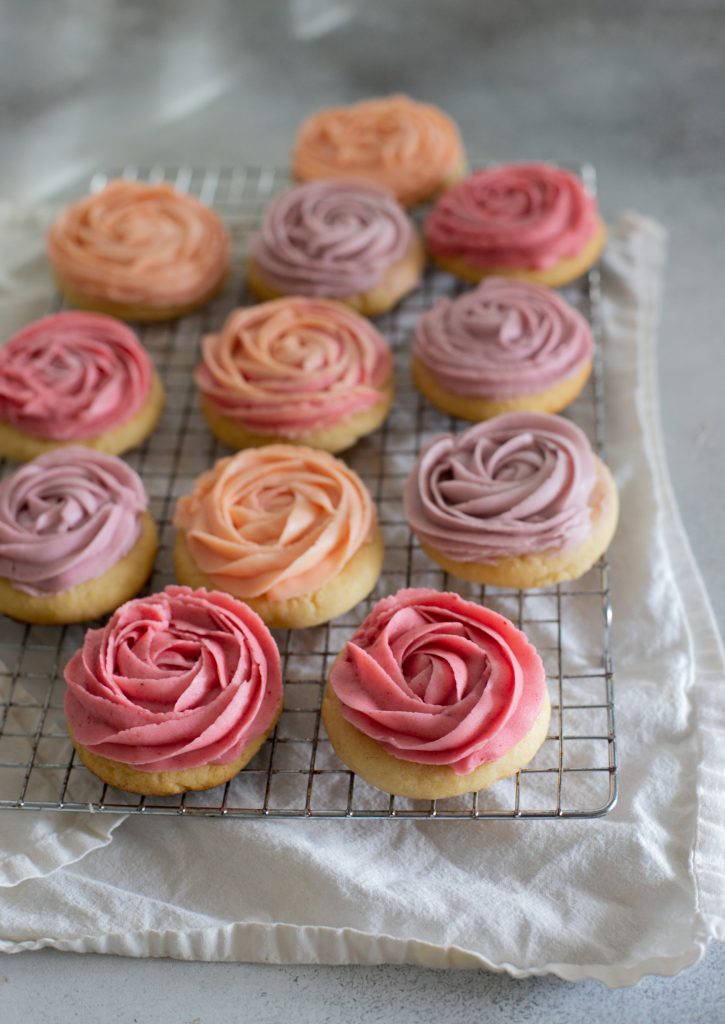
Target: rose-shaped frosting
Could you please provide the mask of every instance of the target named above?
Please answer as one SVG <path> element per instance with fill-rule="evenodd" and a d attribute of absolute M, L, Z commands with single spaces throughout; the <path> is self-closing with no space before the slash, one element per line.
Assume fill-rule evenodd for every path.
<path fill-rule="evenodd" d="M 381 389 L 392 376 L 392 359 L 387 343 L 367 320 L 337 303 L 323 300 L 291 297 L 233 311 L 220 332 L 203 338 L 202 359 L 194 377 L 203 395 L 221 412 L 257 432 L 295 437 L 330 426 L 370 407 L 381 400 Z"/>
<path fill-rule="evenodd" d="M 137 542 L 142 528 L 141 517 L 149 502 L 139 476 L 122 459 L 78 446 L 69 446 L 56 449 L 37 457 L 0 482 L 0 576 L 8 579 L 15 588 L 36 596 L 54 594 L 101 575 L 129 552 Z"/>
<path fill-rule="evenodd" d="M 432 254 L 446 258 L 460 258 L 468 264 L 484 269 L 493 268 L 545 269 L 565 258 L 575 257 L 596 234 L 599 224 L 596 201 L 574 174 L 547 164 L 514 164 L 472 173 L 438 199 L 425 224 L 425 236 Z"/>
<path fill-rule="evenodd" d="M 439 435 L 422 452 L 406 484 L 404 499 L 407 520 L 420 541 L 455 561 L 485 564 L 500 559 L 575 546 L 587 537 L 591 524 L 590 499 L 597 480 L 597 466 L 587 438 L 574 423 L 556 415 L 512 412 L 480 423 L 459 435 Z"/>
<path fill-rule="evenodd" d="M 481 285 L 455 299 L 444 297 L 418 319 L 414 337 L 413 352 L 447 390 L 455 394 L 494 399 L 501 399 L 539 392 L 573 375 L 592 360 L 593 340 L 591 330 L 585 318 L 553 291 L 528 283 L 493 277 L 484 280 Z"/>
<path fill-rule="evenodd" d="M 338 574 L 359 548 L 372 537 L 377 521 L 372 499 L 359 477 L 340 460 L 323 451 L 287 445 L 273 445 L 246 450 L 218 462 L 213 469 L 201 475 L 190 495 L 179 498 L 173 524 L 185 531 L 187 544 L 198 567 L 219 587 L 243 599 L 264 595 L 272 599 L 287 599 L 314 592 Z"/>
<path fill-rule="evenodd" d="M 405 256 L 411 243 L 412 231 L 409 220 L 390 192 L 371 184 L 345 181 L 318 181 L 302 185 L 275 198 L 266 210 L 261 229 L 252 246 L 251 256 L 268 284 L 279 291 L 291 294 L 337 298 L 349 297 L 366 291 L 378 283 L 388 269 Z"/>
<path fill-rule="evenodd" d="M 522 632 L 503 616 L 454 594 L 424 589 L 406 589 L 380 601 L 358 629 L 331 670 L 330 684 L 341 703 L 343 716 L 359 730 L 379 742 L 388 753 L 403 760 L 425 764 L 450 766 L 457 775 L 469 774 L 482 763 L 500 759 L 530 731 L 542 706 L 545 692 L 545 673 L 540 657 Z"/>
<path fill-rule="evenodd" d="M 0 350 L 0 419 L 32 436 L 61 441 L 96 437 L 135 415 L 147 400 L 151 387 L 153 368 L 149 357 L 130 328 L 119 321 L 100 314 L 81 312 L 61 312 L 40 319 L 21 330 Z"/>
<path fill-rule="evenodd" d="M 266 626 L 250 608 L 225 594 L 170 585 L 163 592 L 130 601 L 119 608 L 103 628 L 87 631 L 82 648 L 73 655 L 64 672 L 67 685 L 65 713 L 75 740 L 95 754 L 130 765 L 141 771 L 171 771 L 211 764 L 227 764 L 239 758 L 244 747 L 270 729 L 280 703 L 282 691 L 279 652 Z"/>
<path fill-rule="evenodd" d="M 297 178 L 304 181 L 322 178 L 350 178 L 371 181 L 389 188 L 405 206 L 411 205 L 428 197 L 444 183 L 445 179 L 462 167 L 464 156 L 458 131 L 452 120 L 435 106 L 417 102 L 403 94 L 363 101 L 351 106 L 324 109 L 308 118 L 299 129 L 293 153 L 293 169 Z"/>
<path fill-rule="evenodd" d="M 212 292 L 224 274 L 229 262 L 229 244 L 226 229 L 218 215 L 194 197 L 177 191 L 168 184 L 148 184 L 116 179 L 102 190 L 64 208 L 51 227 L 48 236 L 48 253 L 55 271 L 64 284 L 86 295 L 123 304 L 140 304 L 163 309 L 192 302 Z"/>

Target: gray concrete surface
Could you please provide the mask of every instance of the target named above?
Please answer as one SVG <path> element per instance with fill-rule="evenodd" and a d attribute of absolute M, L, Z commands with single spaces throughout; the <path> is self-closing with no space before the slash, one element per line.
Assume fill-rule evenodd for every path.
<path fill-rule="evenodd" d="M 598 166 L 603 210 L 608 217 L 627 206 L 659 218 L 670 230 L 670 259 L 661 331 L 660 384 L 667 450 L 676 493 L 721 626 L 725 625 L 725 507 L 723 371 L 725 363 L 725 6 L 704 0 L 611 0 L 607 3 L 446 0 L 245 0 L 155 0 L 0 0 L 1 196 L 30 201 L 70 193 L 94 168 L 132 161 L 211 164 L 285 162 L 295 127 L 306 113 L 322 105 L 400 89 L 442 105 L 459 121 L 470 153 L 500 161 L 534 157 L 592 161 Z M 205 1023 L 240 1013 L 255 1021 L 409 1021 L 435 1018 L 445 1024 L 472 1019 L 522 1021 L 716 1022 L 725 1019 L 725 951 L 717 946 L 697 966 L 675 979 L 647 978 L 633 990 L 609 993 L 593 982 L 574 986 L 549 978 L 520 982 L 489 974 L 444 974 L 408 968 L 280 968 L 123 961 L 43 952 L 4 959 L 0 964 L 0 1019 L 4 1024 L 79 1021 Z"/>

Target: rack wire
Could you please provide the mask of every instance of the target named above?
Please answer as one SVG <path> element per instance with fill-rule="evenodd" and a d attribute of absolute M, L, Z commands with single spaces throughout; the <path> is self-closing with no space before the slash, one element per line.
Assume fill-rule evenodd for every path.
<path fill-rule="evenodd" d="M 386 548 L 384 572 L 372 596 L 344 616 L 314 629 L 275 632 L 283 662 L 285 709 L 275 731 L 250 764 L 233 781 L 209 791 L 168 798 L 139 797 L 105 786 L 78 761 L 68 737 L 63 714 L 63 665 L 80 645 L 86 628 L 25 625 L 0 616 L 0 808 L 255 818 L 339 818 L 468 819 L 595 818 L 609 813 L 617 799 L 617 759 L 610 632 L 611 606 L 608 563 L 605 556 L 580 580 L 529 592 L 482 586 L 454 580 L 428 560 L 408 528 L 402 512 L 402 485 L 424 441 L 442 431 L 458 432 L 467 425 L 435 410 L 411 385 L 408 369 L 410 335 L 417 317 L 441 295 L 456 295 L 462 287 L 449 275 L 429 270 L 420 288 L 395 310 L 377 321 L 396 357 L 397 400 L 386 424 L 343 456 L 368 484 L 377 502 Z M 508 616 L 529 636 L 544 660 L 552 703 L 551 731 L 533 761 L 511 777 L 478 794 L 430 802 L 391 797 L 363 782 L 335 757 L 320 718 L 322 688 L 331 662 L 375 601 L 405 585 L 457 591 Z M 251 302 L 244 286 L 243 261 L 246 244 L 271 196 L 290 183 L 286 172 L 273 167 L 217 169 L 126 167 L 116 173 L 135 180 L 170 181 L 216 208 L 230 225 L 234 267 L 227 290 L 204 310 L 173 323 L 139 327 L 140 338 L 151 354 L 167 390 L 167 408 L 153 436 L 126 457 L 144 480 L 159 529 L 160 548 L 148 593 L 172 583 L 173 513 L 176 498 L 190 489 L 197 475 L 229 451 L 211 436 L 199 410 L 192 375 L 203 333 L 220 325 L 231 308 Z M 604 380 L 598 270 L 594 270 L 565 293 L 591 320 L 597 344 L 593 376 L 580 398 L 566 411 L 586 432 L 601 456 L 605 450 Z M 576 168 L 593 192 L 597 186 L 593 167 Z M 101 188 L 108 176 L 97 174 L 90 188 Z M 0 464 L 3 476 L 14 467 Z"/>

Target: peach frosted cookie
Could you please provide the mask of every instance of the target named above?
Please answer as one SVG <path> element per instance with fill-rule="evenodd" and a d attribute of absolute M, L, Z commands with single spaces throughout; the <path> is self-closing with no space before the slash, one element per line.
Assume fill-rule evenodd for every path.
<path fill-rule="evenodd" d="M 250 605 L 270 627 L 294 628 L 321 624 L 351 609 L 373 589 L 382 569 L 383 545 L 373 502 L 361 479 L 340 460 L 319 450 L 285 444 L 245 450 L 220 461 L 197 480 L 192 493 L 178 500 L 174 521 L 178 531 L 174 555 L 175 573 L 181 583 L 226 591 Z"/>
<path fill-rule="evenodd" d="M 428 249 L 439 266 L 469 281 L 477 282 L 486 276 L 507 276 L 550 287 L 559 287 L 581 276 L 598 260 L 606 240 L 606 230 L 595 199 L 576 175 L 553 165 L 538 163 L 505 165 L 477 171 L 469 175 L 438 199 L 425 221 L 425 236 Z"/>
<path fill-rule="evenodd" d="M 539 587 L 582 576 L 607 549 L 616 528 L 619 508 L 617 487 L 606 465 L 594 454 L 584 433 L 572 422 L 559 416 L 531 413 L 510 413 L 479 423 L 459 435 L 441 435 L 433 439 L 422 452 L 407 481 L 404 496 L 406 518 L 426 553 L 447 572 L 473 582 L 518 588 Z"/>
<path fill-rule="evenodd" d="M 282 688 L 279 652 L 266 626 L 247 606 L 225 594 L 172 586 L 162 592 L 131 601 L 120 607 L 104 627 L 87 631 L 83 644 L 66 665 L 65 711 L 70 735 L 82 763 L 105 783 L 131 792 L 150 795 L 167 795 L 210 788 L 230 780 L 255 754 L 274 727 L 282 708 Z"/>
<path fill-rule="evenodd" d="M 132 330 L 124 323 L 100 314 L 81 312 L 60 312 L 33 322 L 13 336 L 0 350 L 0 455 L 23 461 L 62 445 L 79 444 L 116 455 L 142 442 L 155 427 L 163 408 L 164 390 L 149 356 Z"/>
<path fill-rule="evenodd" d="M 82 447 L 62 447 L 37 457 L 0 482 L 0 611 L 23 621 L 45 624 L 83 622 L 111 611 L 138 592 L 152 572 L 157 546 L 156 528 L 147 508 L 148 498 L 138 475 L 121 459 Z"/>
<path fill-rule="evenodd" d="M 150 321 L 180 317 L 205 304 L 221 290 L 229 270 L 229 240 L 225 226 L 217 214 L 194 197 L 176 190 L 169 184 L 148 184 L 120 179 L 109 182 L 105 188 L 65 207 L 50 227 L 47 240 L 48 255 L 60 290 L 72 305 L 130 320 Z"/>
<path fill-rule="evenodd" d="M 535 285 L 505 278 L 486 278 L 478 287 L 452 299 L 443 297 L 419 318 L 414 332 L 411 372 L 417 387 L 438 407 L 452 415 L 476 421 L 510 411 L 557 412 L 576 398 L 591 373 L 594 346 L 591 328 L 584 317 L 555 292 Z"/>
<path fill-rule="evenodd" d="M 202 359 L 194 375 L 201 394 L 202 410 L 214 434 L 231 447 L 242 448 L 282 442 L 316 447 L 332 452 L 342 451 L 382 424 L 392 403 L 394 384 L 391 352 L 384 338 L 368 321 L 336 302 L 322 299 L 291 297 L 233 311 L 219 332 L 205 336 L 202 345 Z"/>
<path fill-rule="evenodd" d="M 423 247 L 411 222 L 388 190 L 366 182 L 330 180 L 303 184 L 275 198 L 266 209 L 260 231 L 253 240 L 247 266 L 248 284 L 257 298 L 264 301 L 287 295 L 335 298 L 365 316 L 377 316 L 387 311 L 418 285 L 426 261 Z"/>
<path fill-rule="evenodd" d="M 465 169 L 465 155 L 458 130 L 452 119 L 437 107 L 416 101 L 404 95 L 392 95 L 387 97 L 367 99 L 352 105 L 326 108 L 309 117 L 299 128 L 292 155 L 293 172 L 299 181 L 340 178 L 370 181 L 390 189 L 404 206 L 411 206 L 426 200 L 459 179 Z"/>
<path fill-rule="evenodd" d="M 542 661 L 523 633 L 503 616 L 453 593 L 408 588 L 378 602 L 339 655 L 330 673 L 323 700 L 322 717 L 331 742 L 340 759 L 365 780 L 388 793 L 422 799 L 437 799 L 478 791 L 511 774 L 530 761 L 548 733 L 550 706 Z"/>

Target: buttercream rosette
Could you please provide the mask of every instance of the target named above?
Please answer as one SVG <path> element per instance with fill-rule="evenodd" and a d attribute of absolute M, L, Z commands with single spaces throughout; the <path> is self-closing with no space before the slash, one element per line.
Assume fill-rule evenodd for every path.
<path fill-rule="evenodd" d="M 458 178 L 463 171 L 465 156 L 457 127 L 450 117 L 433 105 L 417 102 L 404 95 L 392 95 L 387 97 L 370 99 L 348 106 L 326 108 L 309 117 L 299 128 L 292 155 L 293 170 L 297 180 L 344 178 L 370 181 L 390 189 L 406 207 L 423 201 Z"/>
<path fill-rule="evenodd" d="M 154 372 L 150 358 L 133 331 L 126 324 L 105 315 L 85 312 L 59 312 L 33 322 L 14 335 L 0 350 L 0 420 L 27 435 L 56 442 L 81 441 L 97 438 L 140 413 L 151 396 Z"/>
<path fill-rule="evenodd" d="M 194 375 L 201 394 L 203 409 L 214 432 L 238 447 L 282 440 L 310 444 L 335 451 L 347 446 L 385 418 L 393 394 L 392 357 L 386 341 L 368 321 L 337 303 L 321 299 L 291 297 L 233 311 L 219 332 L 205 336 L 202 345 L 202 359 Z"/>
<path fill-rule="evenodd" d="M 484 169 L 470 174 L 440 197 L 426 219 L 424 231 L 429 250 L 439 262 L 463 276 L 480 277 L 486 274 L 520 275 L 543 284 L 561 284 L 584 272 L 597 258 L 603 246 L 605 233 L 595 198 L 576 175 L 556 166 L 539 163 L 522 163 Z"/>
<path fill-rule="evenodd" d="M 616 488 L 607 468 L 592 452 L 588 439 L 580 428 L 564 417 L 531 413 L 510 413 L 478 424 L 459 435 L 439 435 L 424 448 L 405 485 L 404 502 L 407 521 L 428 554 L 449 571 L 468 579 L 508 586 L 538 586 L 561 579 L 575 578 L 591 566 L 607 546 L 616 526 L 618 507 Z"/>
<path fill-rule="evenodd" d="M 449 395 L 452 403 L 459 397 L 481 399 L 495 407 L 497 403 L 545 395 L 564 382 L 578 376 L 589 376 L 594 346 L 591 328 L 583 315 L 556 293 L 543 287 L 505 278 L 492 277 L 454 299 L 443 297 L 418 319 L 413 340 L 413 356 Z"/>
<path fill-rule="evenodd" d="M 47 241 L 49 257 L 59 283 L 73 303 L 91 308 L 107 303 L 118 316 L 129 310 L 141 318 L 177 314 L 210 298 L 224 280 L 229 267 L 229 241 L 226 229 L 218 215 L 195 197 L 179 191 L 168 183 L 152 184 L 120 179 L 111 181 L 103 189 L 65 207 L 50 227 Z"/>
<path fill-rule="evenodd" d="M 380 574 L 382 549 L 374 504 L 361 479 L 340 460 L 324 452 L 299 446 L 272 445 L 244 451 L 221 461 L 198 478 L 191 494 L 179 498 L 173 522 L 179 530 L 176 552 L 177 577 L 187 583 L 202 583 L 227 592 L 250 603 L 270 625 L 311 625 L 312 621 L 297 619 L 298 612 L 318 622 L 348 609 L 369 592 Z M 330 608 L 325 597 L 332 594 Z"/>
<path fill-rule="evenodd" d="M 71 445 L 56 448 L 31 460 L 0 482 L 0 611 L 21 621 L 50 625 L 89 621 L 104 615 L 138 593 L 152 572 L 157 546 L 157 531 L 148 509 L 148 498 L 139 477 L 122 459 L 84 447 Z"/>
<path fill-rule="evenodd" d="M 252 242 L 250 258 L 266 283 L 281 293 L 343 300 L 366 292 L 380 282 L 389 269 L 404 258 L 409 251 L 414 237 L 412 225 L 390 191 L 370 183 L 332 180 L 311 182 L 301 185 L 273 199 L 266 209 L 260 231 Z"/>
<path fill-rule="evenodd" d="M 65 711 L 71 734 L 84 762 L 105 780 L 124 786 L 124 781 L 137 783 L 133 791 L 155 792 L 158 783 L 166 784 L 168 791 L 207 787 L 193 782 L 217 783 L 215 773 L 194 776 L 194 770 L 218 766 L 237 768 L 238 759 L 253 745 L 257 748 L 276 720 L 281 707 L 282 687 L 279 653 L 271 634 L 253 611 L 230 595 L 170 585 L 162 592 L 128 602 L 119 608 L 104 627 L 87 631 L 83 645 L 71 658 L 64 672 L 67 685 Z M 149 775 L 145 789 L 143 774 Z"/>
<path fill-rule="evenodd" d="M 330 737 L 340 757 L 365 778 L 388 791 L 405 795 L 434 797 L 475 790 L 515 770 L 528 761 L 545 737 L 550 711 L 543 664 L 532 644 L 509 620 L 487 608 L 454 594 L 425 589 L 408 589 L 379 601 L 341 652 L 330 673 L 323 713 Z"/>

